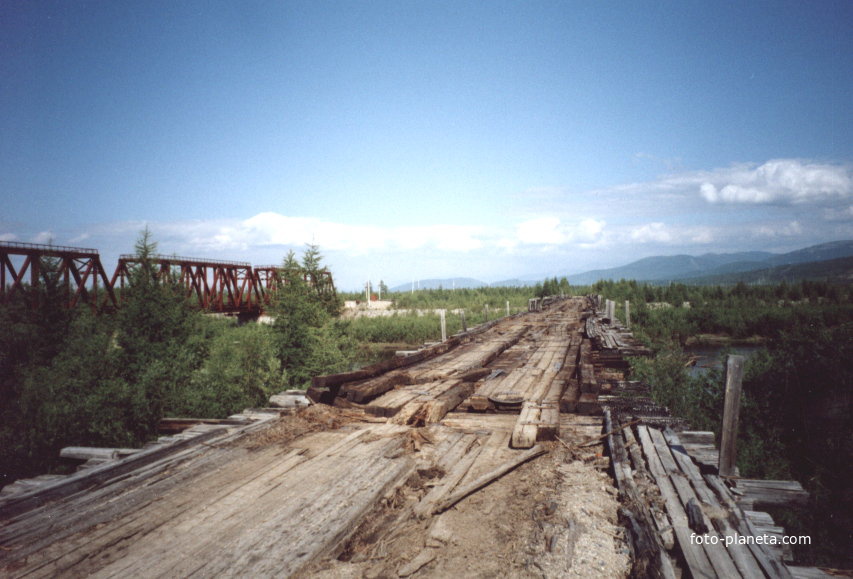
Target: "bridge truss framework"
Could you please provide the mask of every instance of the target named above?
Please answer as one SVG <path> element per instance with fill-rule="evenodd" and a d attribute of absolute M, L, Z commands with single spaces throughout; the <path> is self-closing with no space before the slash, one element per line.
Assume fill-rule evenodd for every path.
<path fill-rule="evenodd" d="M 48 284 L 64 287 L 67 294 L 66 305 L 71 308 L 85 302 L 96 308 L 115 309 L 121 307 L 121 293 L 130 286 L 130 278 L 142 262 L 136 255 L 121 255 L 112 277 L 108 279 L 96 249 L 9 242 L 0 242 L 0 301 L 7 302 L 22 294 L 32 303 L 35 295 L 30 289 Z M 287 280 L 285 268 L 274 266 L 253 267 L 250 263 L 156 255 L 149 259 L 155 267 L 153 274 L 162 280 L 169 279 L 181 285 L 190 299 L 205 311 L 230 314 L 259 314 L 269 307 L 274 294 Z M 313 275 L 307 272 L 301 273 L 305 282 L 322 293 L 336 293 L 331 272 L 323 270 Z"/>

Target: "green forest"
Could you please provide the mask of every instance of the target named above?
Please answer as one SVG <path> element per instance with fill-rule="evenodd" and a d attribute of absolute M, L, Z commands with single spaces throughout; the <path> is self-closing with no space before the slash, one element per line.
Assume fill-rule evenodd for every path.
<path fill-rule="evenodd" d="M 306 388 L 312 376 L 351 370 L 402 349 L 441 339 L 438 309 L 445 309 L 448 335 L 507 314 L 527 311 L 528 299 L 535 296 L 599 294 L 620 304 L 631 301 L 631 330 L 655 352 L 655 357 L 632 359 L 632 378 L 650 383 L 653 396 L 696 429 L 718 431 L 722 413 L 723 378 L 719 370 L 690 375 L 688 346 L 698 343 L 759 344 L 764 347 L 748 359 L 741 411 L 738 464 L 743 477 L 800 480 L 814 497 L 812 508 L 796 513 L 772 513 L 790 534 L 811 534 L 813 546 L 797 555 L 804 562 L 853 566 L 846 548 L 851 542 L 850 460 L 852 447 L 850 398 L 853 320 L 849 286 L 810 281 L 772 285 L 693 286 L 681 284 L 657 286 L 628 281 L 606 281 L 583 287 L 571 286 L 566 278 L 546 280 L 536 286 L 424 290 L 382 294 L 404 312 L 385 317 L 347 319 L 341 315 L 343 299 L 363 299 L 364 294 L 328 294 L 304 283 L 305 274 L 325 269 L 318 246 L 308 245 L 300 257 L 291 252 L 282 259 L 287 278 L 268 309 L 273 322 L 238 324 L 235 319 L 205 315 L 190 304 L 176 279 L 158 275 L 152 261 L 157 245 L 146 229 L 134 247 L 138 261 L 117 313 L 95 312 L 88 306 L 65 308 L 66 290 L 45 259 L 41 284 L 0 308 L 0 487 L 18 478 L 62 469 L 56 459 L 62 446 L 134 447 L 154 438 L 162 417 L 222 418 L 246 408 L 264 406 L 270 395 L 287 388 Z"/>

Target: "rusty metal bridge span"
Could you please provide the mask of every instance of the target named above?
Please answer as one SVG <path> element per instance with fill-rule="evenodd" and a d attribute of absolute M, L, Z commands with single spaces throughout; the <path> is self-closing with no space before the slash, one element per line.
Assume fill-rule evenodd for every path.
<path fill-rule="evenodd" d="M 65 301 L 68 308 L 84 303 L 96 308 L 115 309 L 120 308 L 122 291 L 129 286 L 131 274 L 142 263 L 136 255 L 121 255 L 112 276 L 108 278 L 96 249 L 11 242 L 0 242 L 0 302 L 8 302 L 21 294 L 34 307 L 38 307 L 37 295 L 29 290 L 41 287 L 52 287 L 66 294 Z M 272 296 L 285 282 L 287 272 L 283 267 L 269 265 L 254 267 L 249 263 L 173 256 L 155 255 L 150 258 L 158 278 L 172 280 L 184 287 L 187 297 L 205 311 L 229 314 L 259 314 L 269 306 Z M 322 293 L 335 293 L 335 286 L 330 272 L 323 270 L 315 273 L 301 272 L 304 281 Z"/>

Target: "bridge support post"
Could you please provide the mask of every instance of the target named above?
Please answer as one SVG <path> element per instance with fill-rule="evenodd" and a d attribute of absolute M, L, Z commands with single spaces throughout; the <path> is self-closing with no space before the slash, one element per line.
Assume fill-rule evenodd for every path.
<path fill-rule="evenodd" d="M 440 315 L 441 333 L 441 338 L 442 342 L 447 341 L 446 313 L 446 309 L 442 309 L 438 311 Z"/>
<path fill-rule="evenodd" d="M 626 329 L 630 329 L 631 322 L 630 321 L 630 302 L 626 299 L 624 303 L 625 313 L 625 325 Z"/>
<path fill-rule="evenodd" d="M 729 355 L 726 362 L 724 410 L 718 469 L 720 476 L 729 477 L 736 475 L 736 445 L 738 426 L 740 399 L 741 394 L 744 364 L 744 356 L 738 355 Z"/>

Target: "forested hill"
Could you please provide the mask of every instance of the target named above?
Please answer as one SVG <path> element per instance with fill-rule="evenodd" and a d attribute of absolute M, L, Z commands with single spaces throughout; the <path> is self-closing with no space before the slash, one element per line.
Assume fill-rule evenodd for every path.
<path fill-rule="evenodd" d="M 638 281 L 656 282 L 681 281 L 692 283 L 730 283 L 766 280 L 773 281 L 819 278 L 842 281 L 849 278 L 843 259 L 853 257 L 853 240 L 844 240 L 817 245 L 784 254 L 775 254 L 764 252 L 746 252 L 727 254 L 706 254 L 698 256 L 683 255 L 650 257 L 616 268 L 589 271 L 567 276 L 573 285 L 587 285 L 603 279 L 632 279 Z M 715 276 L 713 282 L 703 279 L 709 276 Z M 785 267 L 803 264 L 803 267 Z"/>
<path fill-rule="evenodd" d="M 681 279 L 683 283 L 702 285 L 730 285 L 738 282 L 751 283 L 778 283 L 785 282 L 789 283 L 804 280 L 816 280 L 848 284 L 853 282 L 853 257 L 844 257 L 830 260 L 785 265 L 749 271 Z"/>

